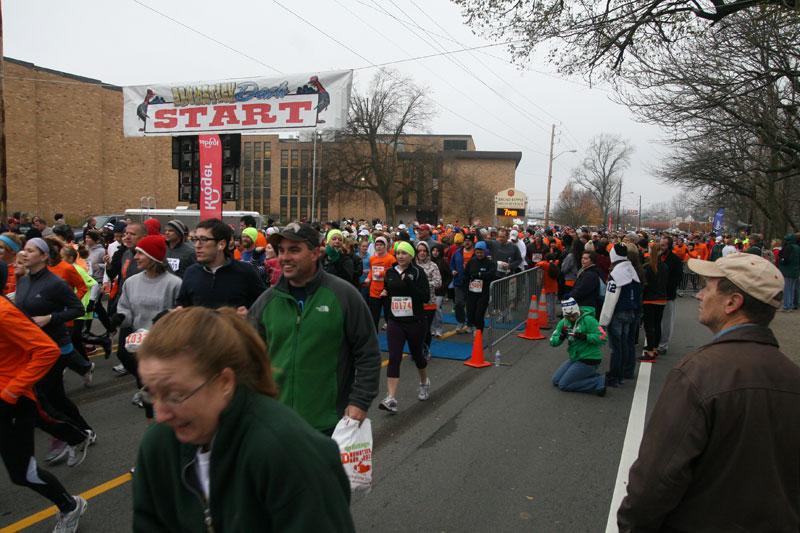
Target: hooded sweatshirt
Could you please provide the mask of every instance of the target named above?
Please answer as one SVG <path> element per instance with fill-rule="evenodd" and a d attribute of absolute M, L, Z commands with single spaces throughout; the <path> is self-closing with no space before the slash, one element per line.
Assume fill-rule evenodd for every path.
<path fill-rule="evenodd" d="M 550 345 L 554 347 L 560 346 L 564 341 L 561 337 L 562 327 L 567 327 L 571 333 L 584 333 L 588 337 L 584 340 L 576 339 L 572 336 L 568 336 L 568 353 L 571 361 L 579 361 L 592 365 L 599 365 L 602 358 L 602 345 L 607 342 L 607 334 L 594 317 L 594 307 L 586 306 L 580 306 L 581 314 L 575 324 L 571 323 L 568 318 L 564 317 L 559 322 L 550 338 Z"/>
<path fill-rule="evenodd" d="M 614 314 L 619 311 L 636 310 L 641 300 L 641 284 L 638 276 L 631 262 L 626 260 L 616 264 L 609 276 L 606 289 L 606 294 L 599 321 L 600 326 L 607 326 L 611 321 Z"/>
<path fill-rule="evenodd" d="M 800 277 L 800 246 L 797 245 L 795 233 L 790 233 L 784 236 L 784 244 L 779 255 L 778 267 L 785 278 L 796 278 Z"/>

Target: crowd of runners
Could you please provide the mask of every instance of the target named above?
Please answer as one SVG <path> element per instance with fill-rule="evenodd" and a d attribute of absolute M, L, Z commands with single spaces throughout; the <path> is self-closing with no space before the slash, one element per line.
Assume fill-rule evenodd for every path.
<path fill-rule="evenodd" d="M 210 489 L 224 473 L 208 469 L 214 442 L 223 438 L 284 439 L 306 452 L 302 459 L 275 464 L 268 452 L 243 443 L 245 453 L 277 484 L 304 476 L 304 485 L 318 483 L 329 499 L 320 513 L 294 513 L 278 500 L 269 514 L 273 529 L 338 523 L 337 530 L 353 529 L 346 503 L 350 492 L 338 463 L 338 450 L 329 437 L 342 415 L 362 422 L 378 392 L 381 362 L 378 335 L 385 332 L 388 348 L 387 393 L 377 407 L 396 414 L 401 363 L 405 345 L 418 371 L 417 399 L 426 402 L 434 389 L 427 372 L 432 339 L 445 335 L 444 302 L 452 301 L 456 335 L 483 330 L 491 282 L 527 269 L 540 268 L 554 347 L 568 340 L 570 357 L 553 377 L 553 384 L 566 391 L 591 392 L 600 395 L 634 377 L 635 361 L 651 363 L 667 352 L 674 332 L 676 298 L 699 287 L 703 279 L 686 268 L 690 258 L 711 262 L 738 252 L 762 256 L 784 275 L 783 312 L 797 310 L 800 251 L 795 233 L 766 243 L 760 235 L 596 230 L 583 228 L 487 227 L 480 222 L 388 225 L 377 219 L 318 223 L 293 222 L 279 228 L 270 221 L 260 230 L 256 220 L 246 215 L 235 229 L 218 219 L 206 219 L 190 229 L 182 221 L 120 220 L 98 228 L 91 216 L 79 237 L 62 219 L 49 226 L 43 217 L 16 213 L 0 230 L 0 285 L 3 289 L 0 378 L 0 451 L 13 482 L 34 489 L 59 507 L 56 531 L 75 531 L 87 502 L 71 495 L 33 456 L 34 426 L 52 437 L 41 463 L 80 466 L 98 436 L 64 390 L 63 372 L 76 372 L 90 388 L 95 367 L 89 356 L 102 353 L 109 358 L 116 343 L 117 375 L 135 378 L 138 389 L 131 402 L 143 409 L 147 422 L 159 421 L 162 428 L 147 432 L 134 473 L 134 526 L 137 530 L 180 529 L 195 523 L 236 523 L 244 529 L 264 529 L 263 518 L 247 506 L 264 494 L 247 493 L 249 478 L 225 480 L 239 498 L 209 501 Z M 269 415 L 278 429 L 243 432 L 221 415 L 235 406 L 236 416 L 255 422 Z M 189 456 L 159 457 L 158 448 L 177 440 Z M 171 483 L 184 484 L 189 495 L 158 498 Z M 610 369 L 600 376 L 601 343 L 610 344 Z M 192 470 L 188 480 L 167 473 L 175 464 Z M 183 517 L 169 512 L 169 505 L 188 506 Z M 642 328 L 644 352 L 633 353 Z M 299 473 L 284 465 L 308 463 Z M 313 493 L 307 495 L 309 505 L 320 506 Z"/>

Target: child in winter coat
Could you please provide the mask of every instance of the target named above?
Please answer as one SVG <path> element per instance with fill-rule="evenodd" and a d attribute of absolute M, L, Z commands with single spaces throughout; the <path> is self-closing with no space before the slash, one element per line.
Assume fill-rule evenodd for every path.
<path fill-rule="evenodd" d="M 559 346 L 568 339 L 568 350 L 569 358 L 554 374 L 552 380 L 553 384 L 563 391 L 592 392 L 601 397 L 606 395 L 606 378 L 598 373 L 598 368 L 602 358 L 602 345 L 607 341 L 607 334 L 594 317 L 594 307 L 579 307 L 576 301 L 571 298 L 560 303 L 564 317 L 558 324 L 550 339 L 550 345 L 554 347 Z"/>

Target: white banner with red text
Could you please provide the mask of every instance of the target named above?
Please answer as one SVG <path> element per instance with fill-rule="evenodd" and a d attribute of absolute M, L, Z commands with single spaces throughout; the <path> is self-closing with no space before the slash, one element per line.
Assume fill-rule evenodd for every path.
<path fill-rule="evenodd" d="M 124 104 L 124 137 L 192 135 L 206 133 L 230 133 L 285 132 L 309 129 L 331 130 L 345 128 L 354 73 L 349 70 L 317 73 L 284 75 L 279 77 L 132 86 L 123 88 Z"/>
<path fill-rule="evenodd" d="M 200 186 L 199 203 L 201 220 L 212 218 L 222 218 L 222 147 L 219 135 L 198 135 L 199 144 L 198 148 L 200 169 Z"/>

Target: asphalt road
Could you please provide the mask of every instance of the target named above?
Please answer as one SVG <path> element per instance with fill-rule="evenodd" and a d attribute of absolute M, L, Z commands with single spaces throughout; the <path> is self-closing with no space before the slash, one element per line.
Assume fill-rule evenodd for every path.
<path fill-rule="evenodd" d="M 453 360 L 432 359 L 429 370 L 433 390 L 429 402 L 416 401 L 416 369 L 408 358 L 402 364 L 398 414 L 377 410 L 377 400 L 368 415 L 372 419 L 375 442 L 373 491 L 354 495 L 351 509 L 358 531 L 605 531 L 636 381 L 628 381 L 602 398 L 589 394 L 561 392 L 550 383 L 551 376 L 566 357 L 566 347 L 550 348 L 546 340 L 528 341 L 512 337 L 500 344 L 504 366 L 473 369 Z M 80 532 L 129 531 L 131 526 L 131 491 L 127 473 L 134 463 L 137 447 L 146 424 L 143 411 L 129 403 L 135 387 L 132 377 L 116 377 L 111 370 L 117 360 L 94 357 L 97 367 L 92 388 L 84 389 L 79 377 L 67 371 L 67 389 L 99 436 L 84 464 L 72 469 L 63 464 L 49 468 L 73 494 L 93 490 Z M 696 322 L 697 304 L 689 296 L 679 299 L 676 332 L 668 354 L 653 365 L 647 404 L 649 414 L 669 369 L 687 352 L 711 339 L 711 334 Z M 0 533 L 19 530 L 20 521 L 28 519 L 26 532 L 52 531 L 54 518 L 35 514 L 47 509 L 50 503 L 29 490 L 11 485 L 4 470 L 0 475 Z M 37 457 L 45 456 L 49 440 L 37 432 Z M 447 339 L 456 342 L 472 342 L 465 334 Z M 384 378 L 378 400 L 386 393 Z M 607 368 L 607 357 L 600 370 Z"/>

